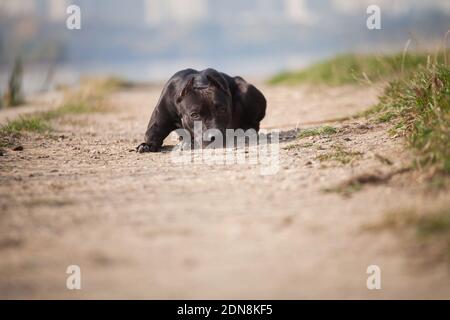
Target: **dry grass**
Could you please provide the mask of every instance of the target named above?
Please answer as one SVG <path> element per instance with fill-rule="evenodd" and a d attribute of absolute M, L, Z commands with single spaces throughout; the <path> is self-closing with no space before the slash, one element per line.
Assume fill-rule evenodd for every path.
<path fill-rule="evenodd" d="M 372 114 L 372 118 L 379 122 L 392 122 L 391 134 L 406 137 L 408 143 L 415 151 L 417 157 L 414 161 L 418 167 L 430 169 L 435 173 L 450 174 L 450 68 L 445 65 L 429 61 L 428 66 L 419 68 L 414 74 L 401 80 L 391 82 L 381 97 L 379 103 Z"/>
<path fill-rule="evenodd" d="M 26 132 L 44 134 L 50 133 L 53 129 L 51 124 L 51 120 L 62 117 L 66 115 L 83 114 L 97 112 L 103 112 L 107 110 L 107 104 L 104 102 L 107 95 L 117 89 L 128 84 L 117 78 L 86 78 L 82 80 L 79 88 L 72 90 L 66 90 L 62 104 L 56 109 L 44 112 L 39 112 L 17 118 L 8 122 L 0 127 L 0 147 L 8 147 L 14 145 L 21 134 Z"/>
<path fill-rule="evenodd" d="M 314 136 L 329 136 L 337 133 L 338 130 L 334 127 L 330 126 L 323 126 L 323 127 L 307 129 L 303 130 L 298 134 L 298 138 L 302 139 L 303 138 Z"/>
<path fill-rule="evenodd" d="M 304 83 L 336 85 L 348 84 L 362 82 L 369 83 L 381 80 L 387 80 L 413 72 L 419 67 L 427 65 L 428 54 L 415 52 L 406 54 L 400 53 L 389 55 L 376 55 L 348 54 L 340 55 L 330 59 L 315 64 L 303 70 L 297 71 L 282 72 L 276 75 L 269 80 L 269 84 L 295 84 Z M 444 54 L 435 54 L 436 59 L 440 62 L 445 61 Z"/>
<path fill-rule="evenodd" d="M 439 261 L 443 261 L 448 262 L 450 258 L 450 207 L 443 207 L 419 211 L 416 209 L 406 209 L 387 212 L 384 216 L 381 221 L 364 226 L 365 230 L 378 232 L 386 230 L 390 230 L 398 232 L 403 232 L 410 231 L 414 236 L 414 240 L 421 249 L 426 249 L 433 257 Z"/>
<path fill-rule="evenodd" d="M 333 146 L 331 151 L 325 153 L 317 156 L 316 159 L 322 162 L 329 161 L 333 161 L 338 162 L 345 165 L 350 163 L 362 157 L 363 153 L 356 151 L 348 150 L 343 146 L 339 144 Z"/>

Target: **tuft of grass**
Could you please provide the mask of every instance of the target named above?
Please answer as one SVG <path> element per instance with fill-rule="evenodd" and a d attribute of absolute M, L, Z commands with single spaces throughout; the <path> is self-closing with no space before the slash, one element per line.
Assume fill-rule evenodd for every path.
<path fill-rule="evenodd" d="M 354 183 L 348 184 L 344 184 L 333 187 L 327 187 L 322 189 L 323 192 L 328 193 L 336 193 L 341 195 L 345 197 L 349 197 L 353 194 L 361 190 L 362 190 L 363 186 L 361 183 L 356 182 Z"/>
<path fill-rule="evenodd" d="M 117 76 L 107 76 L 105 77 L 101 76 L 96 77 L 82 77 L 80 80 L 80 86 L 79 91 L 82 92 L 87 93 L 92 96 L 97 95 L 104 95 L 112 92 L 119 89 L 125 88 L 129 88 L 133 86 L 133 83 L 127 80 Z"/>
<path fill-rule="evenodd" d="M 61 106 L 48 115 L 51 117 L 56 117 L 68 114 L 82 114 L 96 112 L 101 112 L 106 110 L 105 105 L 105 98 L 111 93 L 119 89 L 132 87 L 133 83 L 116 76 L 110 76 L 106 77 L 83 77 L 80 81 L 80 87 L 75 90 L 66 90 L 64 100 Z"/>
<path fill-rule="evenodd" d="M 382 108 L 383 107 L 379 104 L 375 104 L 375 105 L 371 107 L 366 110 L 357 113 L 352 117 L 355 118 L 359 118 L 363 117 L 364 118 L 368 118 L 374 115 L 379 113 Z"/>
<path fill-rule="evenodd" d="M 287 146 L 282 149 L 287 150 L 291 150 L 301 148 L 308 148 L 313 146 L 313 144 L 311 143 L 302 143 L 298 144 L 298 143 L 296 144 L 292 144 Z"/>
<path fill-rule="evenodd" d="M 314 136 L 327 136 L 332 135 L 337 133 L 337 129 L 335 127 L 329 126 L 323 126 L 323 127 L 307 129 L 303 130 L 298 134 L 298 138 L 302 139 L 303 138 Z"/>
<path fill-rule="evenodd" d="M 44 112 L 38 112 L 28 115 L 22 116 L 14 120 L 9 121 L 5 124 L 0 126 L 0 147 L 4 147 L 11 146 L 18 137 L 24 132 L 47 133 L 53 130 L 50 121 L 53 119 L 61 117 L 65 115 L 82 114 L 106 110 L 103 103 L 105 93 L 90 88 L 89 91 L 78 90 L 74 92 L 70 92 L 66 93 L 63 103 L 56 109 Z"/>
<path fill-rule="evenodd" d="M 39 112 L 20 117 L 5 124 L 0 126 L 0 148 L 12 146 L 23 132 L 47 133 L 52 131 L 51 120 L 66 115 L 82 114 L 105 111 L 106 110 L 104 101 L 107 94 L 119 88 L 132 85 L 131 84 L 119 78 L 113 77 L 106 78 L 82 79 L 80 86 L 77 90 L 67 90 L 62 104 L 56 109 L 44 112 Z"/>
<path fill-rule="evenodd" d="M 397 170 L 392 171 L 388 173 L 382 173 L 378 172 L 372 173 L 365 173 L 357 175 L 345 181 L 334 187 L 329 187 L 324 189 L 325 192 L 335 192 L 341 194 L 345 196 L 349 196 L 353 193 L 362 190 L 363 187 L 367 185 L 379 185 L 387 182 L 395 175 L 404 173 L 409 171 L 411 167 L 404 167 Z"/>
<path fill-rule="evenodd" d="M 420 167 L 433 168 L 435 172 L 450 174 L 450 67 L 436 62 L 429 62 L 427 66 L 419 68 L 411 75 L 404 79 L 391 82 L 386 89 L 375 109 L 376 122 L 393 122 L 389 132 L 393 135 L 406 136 L 409 145 L 417 153 L 416 164 Z"/>
<path fill-rule="evenodd" d="M 338 85 L 357 83 L 361 81 L 368 82 L 390 79 L 399 75 L 412 72 L 420 66 L 426 66 L 428 55 L 424 53 L 410 53 L 403 55 L 403 53 L 396 53 L 398 54 L 384 55 L 344 54 L 315 64 L 303 70 L 290 72 L 282 72 L 269 79 L 269 84 L 295 84 L 306 83 L 315 84 Z M 436 59 L 441 62 L 445 61 L 443 54 L 437 54 Z"/>
<path fill-rule="evenodd" d="M 24 132 L 46 133 L 53 130 L 49 121 L 55 118 L 68 114 L 80 114 L 93 112 L 99 109 L 98 107 L 90 105 L 87 101 L 68 101 L 56 109 L 45 112 L 39 112 L 28 115 L 22 116 L 14 120 L 9 121 L 0 127 L 0 137 L 4 137 L 13 135 L 17 136 Z"/>
<path fill-rule="evenodd" d="M 86 101 L 81 100 L 79 101 L 68 101 L 66 102 L 56 110 L 59 115 L 70 114 L 80 114 L 89 113 L 95 111 L 96 108 L 91 105 Z"/>
<path fill-rule="evenodd" d="M 334 145 L 331 152 L 328 152 L 320 155 L 316 157 L 316 159 L 322 162 L 327 161 L 336 161 L 341 163 L 342 164 L 347 164 L 353 161 L 362 157 L 363 153 L 359 152 L 351 151 L 347 150 L 341 145 Z"/>
<path fill-rule="evenodd" d="M 450 235 L 450 209 L 442 210 L 430 215 L 420 218 L 416 226 L 416 230 L 417 234 L 421 237 L 427 237 L 439 235 Z"/>
<path fill-rule="evenodd" d="M 375 231 L 386 230 L 386 229 L 399 231 L 404 230 L 413 230 L 417 241 L 421 244 L 433 250 L 433 252 L 438 258 L 446 260 L 450 259 L 450 207 L 444 207 L 420 212 L 412 209 L 407 209 L 389 212 L 384 217 L 380 222 L 366 225 L 364 229 Z"/>
<path fill-rule="evenodd" d="M 51 131 L 51 127 L 48 123 L 42 116 L 36 115 L 30 116 L 22 116 L 17 119 L 10 121 L 0 127 L 0 133 L 2 136 L 19 134 L 24 131 L 42 133 L 46 132 Z"/>
<path fill-rule="evenodd" d="M 49 111 L 44 114 L 44 118 L 51 119 L 67 115 L 73 115 L 100 112 L 105 110 L 102 100 L 95 99 L 89 98 L 91 97 L 86 98 L 80 97 L 69 97 L 71 98 L 66 98 L 62 105 L 57 108 L 57 109 Z"/>
<path fill-rule="evenodd" d="M 393 119 L 395 118 L 396 114 L 393 112 L 389 111 L 381 114 L 377 117 L 377 122 L 382 123 L 389 122 Z"/>
<path fill-rule="evenodd" d="M 24 132 L 33 132 L 41 134 L 51 132 L 52 128 L 46 119 L 40 114 L 32 114 L 34 115 L 23 116 L 18 118 L 14 120 L 9 121 L 5 124 L 0 126 L 0 148 L 10 147 L 14 145 L 18 137 Z"/>

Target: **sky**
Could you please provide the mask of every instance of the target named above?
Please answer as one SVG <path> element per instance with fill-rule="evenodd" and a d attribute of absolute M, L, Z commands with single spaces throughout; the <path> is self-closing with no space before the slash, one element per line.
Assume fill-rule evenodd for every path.
<path fill-rule="evenodd" d="M 429 48 L 441 42 L 450 26 L 450 0 L 284 0 L 140 0 L 0 0 L 0 70 L 9 66 L 17 55 L 21 55 L 28 64 L 57 64 L 65 68 L 83 72 L 114 73 L 138 80 L 165 79 L 178 69 L 190 67 L 197 68 L 213 67 L 232 74 L 246 74 L 258 76 L 266 76 L 285 69 L 299 68 L 321 59 L 345 52 L 369 52 L 378 53 L 400 51 L 411 38 L 411 49 Z M 71 4 L 77 4 L 81 10 L 81 30 L 67 30 L 66 25 L 66 7 Z M 366 25 L 367 7 L 374 4 L 379 6 L 381 11 L 381 30 L 369 30 Z"/>

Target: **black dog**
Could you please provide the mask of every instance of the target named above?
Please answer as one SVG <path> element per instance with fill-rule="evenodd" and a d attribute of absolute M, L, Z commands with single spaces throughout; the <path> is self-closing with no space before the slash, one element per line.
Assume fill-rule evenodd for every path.
<path fill-rule="evenodd" d="M 158 152 L 163 144 L 163 140 L 174 130 L 181 128 L 189 131 L 193 135 L 194 121 L 201 121 L 203 130 L 214 128 L 224 133 L 226 129 L 253 129 L 258 132 L 260 121 L 265 117 L 266 99 L 260 91 L 240 77 L 232 77 L 212 69 L 207 69 L 200 72 L 192 69 L 187 69 L 177 72 L 166 84 L 150 119 L 145 136 L 145 142 L 136 147 L 138 152 Z"/>

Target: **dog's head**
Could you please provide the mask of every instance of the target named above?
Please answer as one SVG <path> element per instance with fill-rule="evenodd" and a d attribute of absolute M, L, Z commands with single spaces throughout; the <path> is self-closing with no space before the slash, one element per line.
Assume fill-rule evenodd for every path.
<path fill-rule="evenodd" d="M 209 129 L 217 129 L 225 136 L 225 129 L 229 127 L 232 121 L 232 101 L 230 91 L 227 82 L 221 75 L 216 72 L 207 72 L 192 76 L 177 97 L 177 102 L 180 113 L 182 124 L 184 129 L 188 130 L 192 137 L 194 137 L 194 122 L 201 122 L 202 131 L 205 132 Z"/>

